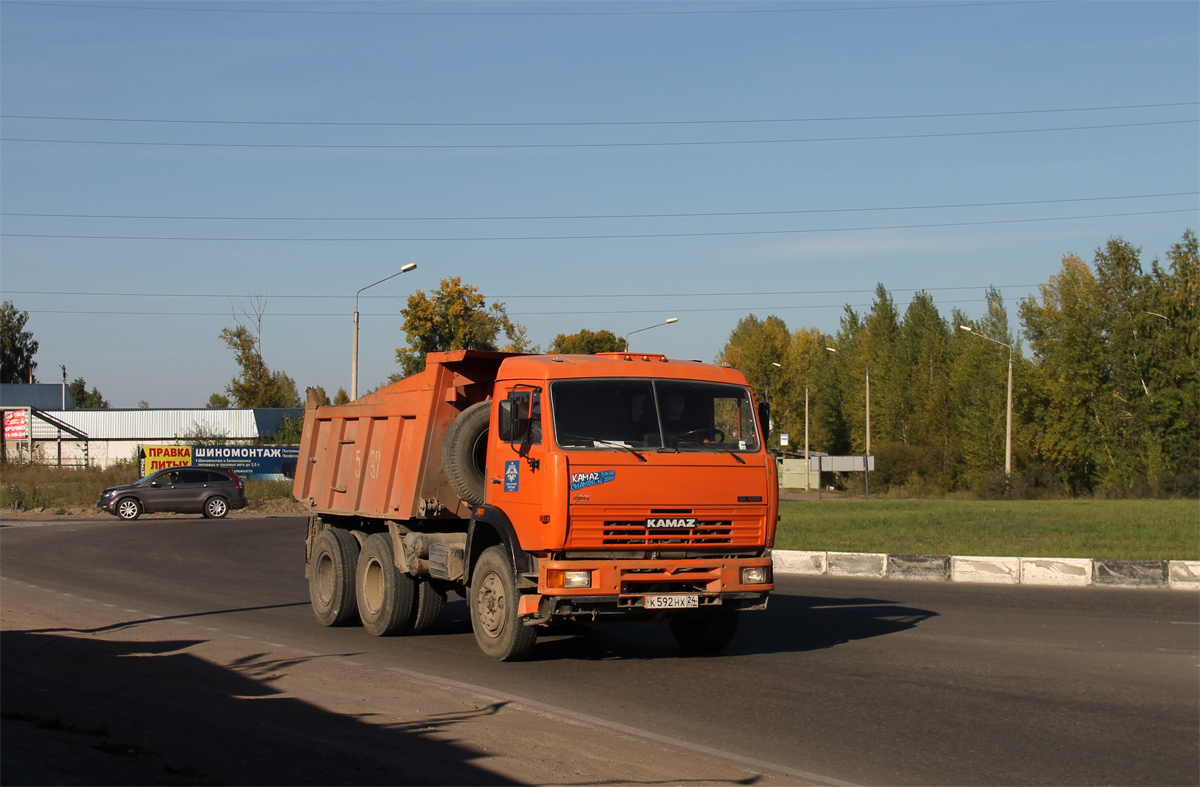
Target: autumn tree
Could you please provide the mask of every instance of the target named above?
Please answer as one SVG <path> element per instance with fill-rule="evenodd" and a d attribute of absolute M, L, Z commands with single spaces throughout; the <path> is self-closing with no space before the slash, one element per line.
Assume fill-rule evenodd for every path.
<path fill-rule="evenodd" d="M 530 352 L 533 348 L 527 338 L 525 328 L 509 319 L 504 304 L 495 302 L 488 306 L 483 294 L 475 287 L 463 284 L 459 276 L 441 279 L 439 288 L 428 295 L 419 289 L 409 297 L 406 308 L 400 310 L 405 319 L 402 327 L 408 347 L 396 349 L 397 363 L 401 364 L 402 376 L 406 377 L 424 370 L 426 353 L 453 350 L 502 350 L 508 352 Z M 498 344 L 501 333 L 508 340 L 504 345 Z"/>
<path fill-rule="evenodd" d="M 110 405 L 103 397 L 95 386 L 88 393 L 85 379 L 81 376 L 77 378 L 67 386 L 76 408 L 81 409 L 108 409 Z"/>
<path fill-rule="evenodd" d="M 548 352 L 563 354 L 592 354 L 604 352 L 624 352 L 627 348 L 627 341 L 608 330 L 603 329 L 595 332 L 587 329 L 583 329 L 573 334 L 560 334 L 556 336 L 550 345 Z"/>
<path fill-rule="evenodd" d="M 240 375 L 230 380 L 225 389 L 225 396 L 214 394 L 209 401 L 210 408 L 224 400 L 239 408 L 300 407 L 300 397 L 294 380 L 281 371 L 272 372 L 263 359 L 258 338 L 246 325 L 239 325 L 222 329 L 220 337 L 229 349 L 233 351 L 235 361 L 241 370 Z"/>
<path fill-rule="evenodd" d="M 24 330 L 29 316 L 26 311 L 18 311 L 11 300 L 6 300 L 0 307 L 0 383 L 31 383 L 36 382 L 34 375 L 37 365 L 33 359 L 38 350 L 38 342 L 34 340 L 32 332 Z"/>

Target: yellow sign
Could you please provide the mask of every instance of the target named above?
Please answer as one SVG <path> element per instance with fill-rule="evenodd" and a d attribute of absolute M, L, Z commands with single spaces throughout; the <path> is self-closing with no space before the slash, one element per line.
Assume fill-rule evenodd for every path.
<path fill-rule="evenodd" d="M 141 447 L 144 457 L 144 475 L 166 468 L 192 465 L 192 446 L 151 446 L 147 445 Z"/>

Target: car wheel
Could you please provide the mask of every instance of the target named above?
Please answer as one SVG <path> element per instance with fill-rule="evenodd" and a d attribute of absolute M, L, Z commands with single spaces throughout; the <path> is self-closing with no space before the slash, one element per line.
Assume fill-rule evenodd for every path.
<path fill-rule="evenodd" d="M 474 569 L 469 590 L 469 609 L 472 628 L 478 645 L 487 656 L 498 661 L 520 661 L 528 656 L 537 639 L 537 630 L 524 625 L 518 614 L 519 602 L 515 572 L 503 546 L 492 546 L 482 553 Z"/>
<path fill-rule="evenodd" d="M 118 516 L 122 519 L 130 521 L 138 519 L 143 510 L 140 502 L 135 498 L 127 498 L 120 499 L 117 504 L 115 509 Z"/>
<path fill-rule="evenodd" d="M 218 496 L 214 496 L 205 501 L 203 512 L 204 516 L 208 518 L 221 518 L 225 517 L 229 510 L 229 506 L 228 502 L 224 497 Z"/>
<path fill-rule="evenodd" d="M 416 610 L 414 616 L 411 632 L 413 634 L 424 634 L 431 630 L 435 625 L 441 613 L 445 600 L 445 593 L 427 580 L 421 580 L 417 584 Z"/>
<path fill-rule="evenodd" d="M 365 540 L 358 560 L 356 590 L 359 616 L 367 632 L 374 636 L 391 636 L 409 633 L 413 621 L 416 593 L 416 584 L 412 577 L 395 567 L 391 537 L 386 533 L 378 533 L 370 536 Z"/>

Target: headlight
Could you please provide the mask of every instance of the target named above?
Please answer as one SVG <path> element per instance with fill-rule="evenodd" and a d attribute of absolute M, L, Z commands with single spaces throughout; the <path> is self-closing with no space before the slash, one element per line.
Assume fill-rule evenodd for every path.
<path fill-rule="evenodd" d="M 741 570 L 741 581 L 743 585 L 765 584 L 769 582 L 769 571 L 767 567 L 763 566 L 755 566 L 751 567 L 743 567 Z"/>
<path fill-rule="evenodd" d="M 546 573 L 546 583 L 548 588 L 588 588 L 592 586 L 590 570 L 572 570 L 548 569 Z"/>

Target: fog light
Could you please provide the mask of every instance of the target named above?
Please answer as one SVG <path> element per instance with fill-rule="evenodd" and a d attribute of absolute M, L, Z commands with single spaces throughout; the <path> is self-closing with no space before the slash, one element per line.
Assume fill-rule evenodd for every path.
<path fill-rule="evenodd" d="M 588 588 L 592 586 L 590 570 L 572 570 L 548 569 L 546 573 L 546 582 L 548 588 Z"/>
<path fill-rule="evenodd" d="M 741 580 L 743 585 L 764 584 L 768 583 L 768 568 L 764 566 L 755 566 L 753 567 L 743 567 L 741 570 Z"/>

